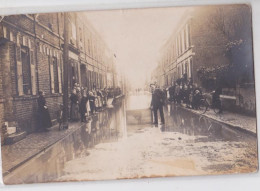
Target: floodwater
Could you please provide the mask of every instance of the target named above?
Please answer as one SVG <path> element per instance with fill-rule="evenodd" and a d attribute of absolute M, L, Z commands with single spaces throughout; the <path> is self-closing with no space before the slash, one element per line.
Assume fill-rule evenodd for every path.
<path fill-rule="evenodd" d="M 128 110 L 148 109 L 150 101 L 150 95 L 132 95 L 116 109 L 116 113 L 111 121 L 102 125 L 91 125 L 91 129 L 99 129 L 100 131 L 108 125 L 110 130 L 117 124 L 113 134 L 104 137 L 90 147 L 83 150 L 81 156 L 65 163 L 62 176 L 57 179 L 58 181 L 81 180 L 97 180 L 114 179 L 133 178 L 171 176 L 206 175 L 256 172 L 258 167 L 257 156 L 257 138 L 229 128 L 223 125 L 214 122 L 173 105 L 169 105 L 164 108 L 164 112 L 167 124 L 156 127 L 150 124 L 130 125 L 126 123 L 125 116 Z"/>
<path fill-rule="evenodd" d="M 158 127 L 151 125 L 152 116 L 149 108 L 151 97 L 149 94 L 140 94 L 138 95 L 131 95 L 120 103 L 97 114 L 87 123 L 78 130 L 42 153 L 38 155 L 14 171 L 4 178 L 4 182 L 8 184 L 62 181 L 76 181 L 152 177 L 179 176 L 223 174 L 256 172 L 258 168 L 257 151 L 257 137 L 249 135 L 222 125 L 173 105 L 168 105 L 164 107 L 165 121 L 165 125 L 159 125 Z"/>

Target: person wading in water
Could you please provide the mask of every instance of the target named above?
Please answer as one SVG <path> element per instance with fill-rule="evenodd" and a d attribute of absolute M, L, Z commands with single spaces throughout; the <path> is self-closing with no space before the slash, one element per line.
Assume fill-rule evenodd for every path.
<path fill-rule="evenodd" d="M 164 92 L 158 88 L 159 87 L 155 85 L 151 85 L 152 91 L 152 92 L 151 109 L 153 110 L 154 118 L 154 124 L 157 125 L 158 125 L 158 115 L 157 113 L 159 109 L 161 121 L 161 124 L 165 124 L 164 114 L 163 111 L 163 107 L 165 99 Z"/>

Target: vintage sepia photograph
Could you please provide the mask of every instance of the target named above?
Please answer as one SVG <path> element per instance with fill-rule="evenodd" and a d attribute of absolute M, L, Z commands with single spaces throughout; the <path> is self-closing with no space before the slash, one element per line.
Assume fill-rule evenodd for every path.
<path fill-rule="evenodd" d="M 213 5 L 128 9 L 98 10 L 74 12 L 41 13 L 0 16 L 0 120 L 2 169 L 3 181 L 5 185 L 56 182 L 107 180 L 165 177 L 257 173 L 258 167 L 255 80 L 254 69 L 252 21 L 251 4 L 230 4 L 228 5 Z"/>

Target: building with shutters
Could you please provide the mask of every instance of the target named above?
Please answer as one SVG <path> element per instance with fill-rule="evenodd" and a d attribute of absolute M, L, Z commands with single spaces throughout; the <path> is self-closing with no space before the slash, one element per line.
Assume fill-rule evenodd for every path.
<path fill-rule="evenodd" d="M 1 87 L 2 109 L 3 117 L 1 122 L 6 121 L 11 122 L 15 121 L 20 129 L 29 133 L 34 131 L 36 124 L 38 90 L 46 91 L 46 99 L 52 119 L 55 117 L 57 109 L 57 104 L 62 102 L 62 50 L 61 45 L 63 40 L 59 33 L 59 24 L 58 22 L 60 15 L 56 14 L 51 15 L 43 14 L 39 14 L 35 15 L 17 15 L 7 16 L 2 19 L 0 26 L 0 41 L 1 67 L 0 71 L 1 75 Z"/>
<path fill-rule="evenodd" d="M 56 114 L 60 103 L 62 103 L 63 81 L 63 75 L 64 17 L 64 13 L 53 13 L 49 14 L 37 14 L 15 15 L 1 17 L 0 28 L 0 121 L 1 127 L 4 122 L 15 122 L 20 130 L 30 133 L 36 130 L 37 104 L 38 93 L 40 89 L 46 93 L 46 100 L 53 122 L 56 122 Z M 107 86 L 107 75 L 113 76 L 114 74 L 110 67 L 113 54 L 109 55 L 108 49 L 102 39 L 88 21 L 84 13 L 79 13 L 73 12 L 69 14 L 69 48 L 69 93 L 76 82 L 85 88 L 92 89 L 94 85 L 98 88 L 103 88 Z"/>

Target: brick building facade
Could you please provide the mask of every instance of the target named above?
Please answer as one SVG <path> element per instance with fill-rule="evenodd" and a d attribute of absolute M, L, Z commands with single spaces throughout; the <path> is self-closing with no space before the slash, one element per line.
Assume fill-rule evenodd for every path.
<path fill-rule="evenodd" d="M 222 80 L 223 89 L 223 93 L 229 96 L 236 105 L 250 111 L 255 111 L 255 95 L 246 104 L 241 92 L 254 92 L 254 79 L 252 41 L 251 20 L 251 10 L 250 6 L 244 5 L 233 5 L 231 6 L 215 6 L 193 7 L 187 10 L 170 37 L 161 50 L 162 55 L 157 67 L 152 74 L 152 80 L 157 82 L 161 87 L 167 87 L 171 86 L 173 82 L 184 77 L 187 79 L 192 79 L 194 83 L 201 87 L 206 91 L 211 91 L 217 86 L 218 80 Z M 229 68 L 229 70 L 240 70 L 236 73 L 229 72 L 226 76 L 220 77 L 216 76 L 216 71 L 222 68 Z M 201 79 L 199 72 L 201 69 L 213 71 L 207 75 L 211 77 L 206 82 Z"/>
<path fill-rule="evenodd" d="M 64 13 L 52 13 L 50 14 L 38 14 L 16 15 L 1 17 L 0 30 L 0 121 L 1 127 L 4 122 L 16 122 L 18 128 L 29 133 L 34 131 L 36 127 L 37 101 L 39 89 L 46 92 L 46 101 L 53 121 L 56 121 L 56 115 L 59 103 L 62 103 L 63 62 L 64 30 Z M 91 90 L 95 86 L 98 88 L 103 88 L 107 86 L 107 75 L 114 75 L 114 65 L 111 61 L 112 54 L 110 55 L 108 49 L 102 39 L 88 21 L 84 13 L 73 12 L 69 14 L 69 48 L 69 93 L 75 82 Z"/>

